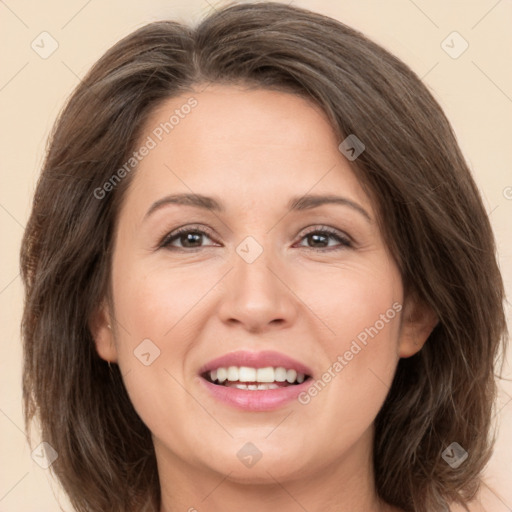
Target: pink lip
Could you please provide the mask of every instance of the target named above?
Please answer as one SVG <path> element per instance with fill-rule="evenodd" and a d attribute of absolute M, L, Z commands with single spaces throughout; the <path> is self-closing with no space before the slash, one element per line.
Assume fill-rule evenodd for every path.
<path fill-rule="evenodd" d="M 269 390 L 245 390 L 214 384 L 202 377 L 202 374 L 220 367 L 239 366 L 245 366 L 257 368 L 272 367 L 282 367 L 295 370 L 311 377 L 312 373 L 310 368 L 288 356 L 272 351 L 253 352 L 245 351 L 237 351 L 217 358 L 208 362 L 199 370 L 201 385 L 218 400 L 234 407 L 248 411 L 266 411 L 276 409 L 297 398 L 299 394 L 307 389 L 313 382 L 312 378 L 306 379 L 303 383 Z"/>
<path fill-rule="evenodd" d="M 236 408 L 248 411 L 267 411 L 277 409 L 289 402 L 298 399 L 298 395 L 306 390 L 314 381 L 310 378 L 306 379 L 303 383 L 275 389 L 263 390 L 245 390 L 217 385 L 212 383 L 202 377 L 199 379 L 202 386 L 218 400 Z"/>
<path fill-rule="evenodd" d="M 199 373 L 200 374 L 222 367 L 237 366 L 244 366 L 256 368 L 273 367 L 283 367 L 287 369 L 295 369 L 298 373 L 302 373 L 306 375 L 312 376 L 312 370 L 303 364 L 286 355 L 273 351 L 262 351 L 258 352 L 242 351 L 237 351 L 222 356 L 210 361 L 200 368 Z"/>

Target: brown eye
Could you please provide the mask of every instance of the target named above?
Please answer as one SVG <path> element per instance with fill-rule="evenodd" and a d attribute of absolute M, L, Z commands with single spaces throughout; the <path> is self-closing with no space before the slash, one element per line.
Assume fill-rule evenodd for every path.
<path fill-rule="evenodd" d="M 332 250 L 329 246 L 329 239 L 333 239 L 337 241 L 339 245 L 334 249 L 352 247 L 352 243 L 349 238 L 336 230 L 328 228 L 316 228 L 305 234 L 301 240 L 306 240 L 313 245 L 311 249 L 321 250 L 326 249 Z"/>
<path fill-rule="evenodd" d="M 204 236 L 205 237 L 211 240 L 209 233 L 201 229 L 185 227 L 177 230 L 165 236 L 161 243 L 159 244 L 159 248 L 176 249 L 197 249 L 202 247 L 201 242 Z M 176 240 L 180 245 L 175 245 Z"/>
<path fill-rule="evenodd" d="M 201 244 L 204 237 L 212 240 L 211 234 L 203 229 L 191 227 L 184 227 L 167 234 L 157 248 L 165 248 L 171 250 L 199 249 L 206 246 Z M 302 236 L 301 240 L 307 240 L 310 245 L 308 248 L 315 250 L 336 250 L 344 248 L 352 247 L 351 239 L 334 229 L 325 227 L 319 228 L 318 227 L 311 230 Z M 339 244 L 335 247 L 329 246 L 329 240 L 334 240 Z M 301 247 L 307 247 L 302 244 Z M 179 245 L 175 244 L 179 241 Z"/>

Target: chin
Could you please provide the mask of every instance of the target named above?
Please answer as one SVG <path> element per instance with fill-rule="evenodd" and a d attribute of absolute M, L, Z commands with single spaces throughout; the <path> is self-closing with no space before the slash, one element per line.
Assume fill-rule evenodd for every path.
<path fill-rule="evenodd" d="M 214 460 L 205 461 L 205 466 L 223 475 L 228 475 L 230 481 L 246 484 L 264 484 L 273 483 L 305 477 L 307 472 L 311 470 L 312 465 L 306 462 L 303 450 L 299 446 L 296 451 L 286 448 L 286 457 L 282 449 L 277 446 L 266 448 L 262 439 L 260 454 L 255 448 L 257 441 L 253 445 L 243 443 L 240 448 L 231 449 L 222 455 L 221 454 Z"/>

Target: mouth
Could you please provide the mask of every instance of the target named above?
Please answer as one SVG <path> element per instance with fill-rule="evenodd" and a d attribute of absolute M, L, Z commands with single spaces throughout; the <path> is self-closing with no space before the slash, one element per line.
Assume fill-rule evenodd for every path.
<path fill-rule="evenodd" d="M 209 362 L 199 370 L 200 381 L 210 397 L 227 405 L 246 411 L 265 411 L 277 409 L 296 399 L 300 393 L 306 390 L 313 381 L 312 372 L 307 366 L 283 354 L 271 351 L 258 352 L 238 351 L 221 357 Z"/>
<path fill-rule="evenodd" d="M 250 391 L 257 391 L 277 389 L 298 385 L 303 383 L 311 377 L 292 368 L 278 367 L 267 367 L 259 368 L 244 366 L 230 366 L 228 367 L 219 367 L 209 371 L 204 372 L 201 377 L 214 385 Z"/>

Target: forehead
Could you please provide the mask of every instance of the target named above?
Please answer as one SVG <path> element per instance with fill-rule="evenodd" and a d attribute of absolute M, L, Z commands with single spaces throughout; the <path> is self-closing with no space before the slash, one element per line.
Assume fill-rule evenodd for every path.
<path fill-rule="evenodd" d="M 130 194 L 150 197 L 154 200 L 169 192 L 204 193 L 221 197 L 229 197 L 246 205 L 268 201 L 270 196 L 282 197 L 283 204 L 292 196 L 305 194 L 310 190 L 315 193 L 331 193 L 338 190 L 369 206 L 368 200 L 348 162 L 338 150 L 339 141 L 325 114 L 316 104 L 294 94 L 262 89 L 247 89 L 233 86 L 211 85 L 201 92 L 195 91 L 165 100 L 149 116 L 139 140 L 139 146 L 146 144 L 150 149 L 138 164 Z"/>

